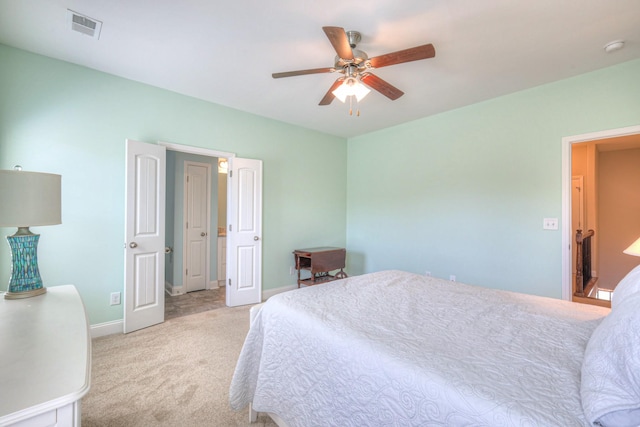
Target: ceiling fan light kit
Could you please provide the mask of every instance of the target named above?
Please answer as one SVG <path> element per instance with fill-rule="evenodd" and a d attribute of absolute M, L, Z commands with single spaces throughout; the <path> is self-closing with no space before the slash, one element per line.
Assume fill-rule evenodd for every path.
<path fill-rule="evenodd" d="M 332 94 L 342 102 L 345 102 L 347 96 L 355 96 L 357 101 L 359 102 L 371 91 L 369 89 L 354 77 L 348 77 L 337 89 L 332 91 Z"/>
<path fill-rule="evenodd" d="M 393 101 L 405 94 L 401 90 L 373 74 L 370 70 L 392 65 L 435 57 L 435 50 L 432 44 L 427 44 L 371 58 L 364 52 L 355 48 L 361 39 L 361 34 L 356 31 L 346 31 L 340 27 L 324 27 L 322 28 L 337 54 L 332 68 L 320 68 L 286 72 L 271 74 L 274 79 L 303 75 L 335 72 L 345 75 L 340 77 L 334 82 L 318 105 L 329 105 L 335 97 L 344 103 L 347 97 L 355 97 L 357 102 L 361 100 L 370 92 L 369 87 L 377 91 Z"/>

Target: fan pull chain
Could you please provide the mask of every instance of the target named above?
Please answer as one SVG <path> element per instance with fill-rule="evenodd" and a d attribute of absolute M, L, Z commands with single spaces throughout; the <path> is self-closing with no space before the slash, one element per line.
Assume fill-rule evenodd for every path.
<path fill-rule="evenodd" d="M 352 116 L 353 114 L 353 104 L 352 106 L 354 96 L 349 96 L 349 105 L 350 103 L 349 110 L 349 115 Z M 356 116 L 359 117 L 360 115 L 360 113 L 358 103 L 356 98 Z"/>

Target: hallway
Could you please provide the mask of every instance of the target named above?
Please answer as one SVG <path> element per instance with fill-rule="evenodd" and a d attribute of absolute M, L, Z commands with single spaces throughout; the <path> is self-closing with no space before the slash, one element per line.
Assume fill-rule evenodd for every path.
<path fill-rule="evenodd" d="M 213 289 L 191 292 L 190 293 L 174 296 L 165 295 L 165 321 L 180 317 L 215 309 L 225 307 L 226 290 L 225 286 Z"/>

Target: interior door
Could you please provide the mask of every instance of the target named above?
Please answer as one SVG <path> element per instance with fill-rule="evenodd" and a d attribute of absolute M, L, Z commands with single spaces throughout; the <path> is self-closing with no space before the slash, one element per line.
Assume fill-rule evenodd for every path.
<path fill-rule="evenodd" d="M 186 293 L 206 289 L 209 275 L 209 239 L 211 195 L 210 190 L 211 165 L 202 163 L 190 162 L 185 162 L 185 219 L 185 249 L 184 253 L 185 259 L 185 277 Z"/>
<path fill-rule="evenodd" d="M 126 150 L 125 255 L 124 332 L 127 333 L 159 323 L 164 322 L 164 260 L 165 230 L 165 189 L 166 151 L 165 147 L 126 139 Z"/>
<path fill-rule="evenodd" d="M 229 160 L 228 189 L 227 272 L 227 283 L 226 302 L 227 306 L 235 306 L 260 303 L 262 298 L 261 272 L 262 230 L 262 161 L 251 159 L 233 158 Z"/>

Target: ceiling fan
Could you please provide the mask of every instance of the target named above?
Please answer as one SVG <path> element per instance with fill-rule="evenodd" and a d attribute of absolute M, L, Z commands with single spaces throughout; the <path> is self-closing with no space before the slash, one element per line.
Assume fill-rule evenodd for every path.
<path fill-rule="evenodd" d="M 301 75 L 338 72 L 344 75 L 336 80 L 322 99 L 318 105 L 329 105 L 336 96 L 344 102 L 345 95 L 338 90 L 342 87 L 356 89 L 360 82 L 379 92 L 390 99 L 395 100 L 402 96 L 404 92 L 370 72 L 372 69 L 413 61 L 431 58 L 435 56 L 435 47 L 431 44 L 427 44 L 370 58 L 366 53 L 356 48 L 361 39 L 361 34 L 356 31 L 346 31 L 342 28 L 327 26 L 323 30 L 331 43 L 337 54 L 334 67 L 312 69 L 275 73 L 271 74 L 274 79 Z M 352 90 L 348 95 L 355 95 L 359 100 L 370 91 L 364 87 L 364 95 L 359 95 Z"/>

